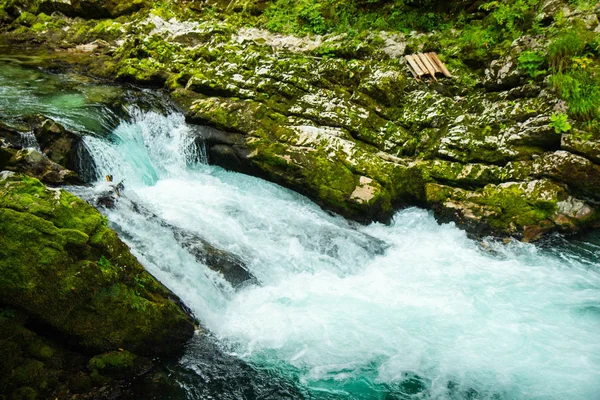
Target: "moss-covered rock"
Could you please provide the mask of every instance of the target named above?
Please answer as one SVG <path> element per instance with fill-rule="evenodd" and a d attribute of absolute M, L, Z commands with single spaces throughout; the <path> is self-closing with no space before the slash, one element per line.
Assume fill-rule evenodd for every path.
<path fill-rule="evenodd" d="M 426 185 L 427 201 L 441 221 L 455 221 L 462 225 L 469 226 L 479 234 L 513 235 L 526 241 L 537 240 L 542 234 L 552 231 L 572 231 L 591 226 L 596 226 L 600 220 L 600 212 L 595 206 L 573 197 L 569 195 L 565 187 L 548 180 L 537 180 L 523 183 L 509 182 L 497 185 L 488 185 L 483 188 L 472 191 L 431 183 Z"/>
<path fill-rule="evenodd" d="M 108 377 L 123 378 L 140 375 L 148 371 L 152 366 L 152 362 L 146 358 L 138 356 L 125 350 L 121 350 L 119 351 L 114 351 L 95 356 L 89 360 L 88 367 L 91 371 L 95 371 L 100 374 Z"/>
<path fill-rule="evenodd" d="M 475 193 L 489 187 L 502 187 L 501 194 L 520 196 L 522 191 L 504 189 L 503 184 L 520 185 L 545 178 L 574 199 L 597 199 L 597 121 L 592 102 L 577 97 L 578 87 L 586 87 L 586 97 L 595 98 L 599 63 L 594 33 L 596 16 L 593 7 L 560 0 L 563 11 L 550 19 L 547 4 L 539 9 L 508 0 L 487 11 L 467 10 L 465 22 L 444 14 L 444 24 L 428 32 L 399 33 L 376 30 L 315 37 L 286 36 L 255 27 L 239 27 L 241 14 L 245 25 L 266 23 L 245 10 L 258 9 L 252 0 L 227 5 L 220 1 L 211 12 L 187 2 L 148 3 L 146 8 L 114 20 L 94 21 L 66 19 L 56 14 L 43 16 L 31 6 L 6 34 L 9 41 L 43 43 L 52 48 L 69 47 L 70 52 L 52 55 L 103 77 L 165 87 L 182 108 L 190 122 L 210 126 L 223 132 L 207 138 L 210 162 L 271 180 L 308 195 L 323 207 L 360 221 L 387 220 L 401 205 L 443 204 L 426 196 L 435 186 Z M 451 79 L 413 79 L 400 56 L 417 51 L 436 51 L 455 76 Z M 548 155 L 560 149 L 586 157 L 591 164 L 580 170 L 568 163 L 556 168 Z M 529 220 L 516 218 L 509 224 L 494 223 L 493 231 L 521 236 Z M 567 112 L 570 127 L 557 134 L 557 115 Z M 475 206 L 469 211 L 485 224 L 487 209 Z M 265 25 L 273 29 L 278 16 L 267 13 L 276 19 Z M 579 220 L 574 229 L 592 225 Z M 387 10 L 382 2 L 370 6 Z M 568 232 L 570 224 L 562 224 L 560 229 Z"/>
<path fill-rule="evenodd" d="M 80 182 L 79 178 L 76 173 L 63 167 L 58 164 L 53 162 L 35 149 L 25 149 L 17 150 L 9 148 L 0 148 L 0 169 L 16 172 L 25 173 L 31 176 L 35 177 L 48 184 L 53 185 L 76 183 Z"/>
<path fill-rule="evenodd" d="M 1 234 L 0 259 L 0 302 L 24 310 L 34 319 L 63 334 L 72 344 L 88 351 L 105 351 L 121 348 L 139 353 L 152 355 L 168 352 L 178 348 L 192 335 L 194 328 L 193 322 L 177 303 L 170 299 L 175 297 L 145 271 L 113 231 L 106 227 L 104 218 L 90 205 L 70 194 L 58 189 L 49 189 L 33 178 L 3 172 L 0 193 Z"/>

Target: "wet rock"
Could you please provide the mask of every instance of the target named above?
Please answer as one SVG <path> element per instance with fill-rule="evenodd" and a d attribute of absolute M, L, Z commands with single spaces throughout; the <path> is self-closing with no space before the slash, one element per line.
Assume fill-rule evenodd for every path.
<path fill-rule="evenodd" d="M 31 176 L 39 179 L 45 183 L 52 185 L 72 184 L 81 183 L 76 173 L 63 167 L 58 164 L 53 162 L 38 151 L 34 149 L 27 149 L 17 150 L 5 148 L 0 148 L 0 168 L 16 172 L 26 173 Z"/>
<path fill-rule="evenodd" d="M 527 182 L 508 182 L 497 185 L 488 185 L 481 189 L 467 190 L 432 183 L 426 185 L 427 200 L 438 218 L 442 221 L 453 221 L 466 228 L 477 236 L 491 234 L 503 236 L 508 235 L 514 236 L 526 241 L 538 240 L 543 234 L 554 231 L 573 232 L 586 227 L 596 227 L 600 221 L 600 211 L 593 205 L 569 195 L 565 187 L 549 180 L 543 179 Z"/>
<path fill-rule="evenodd" d="M 7 148 L 17 149 L 21 149 L 27 146 L 25 142 L 24 137 L 28 132 L 24 130 L 20 130 L 8 125 L 0 120 L 0 147 Z"/>
<path fill-rule="evenodd" d="M 241 258 L 232 253 L 217 248 L 204 239 L 194 233 L 175 226 L 167 222 L 143 206 L 137 203 L 129 201 L 127 198 L 123 198 L 125 202 L 124 206 L 130 206 L 134 211 L 143 215 L 147 218 L 154 220 L 172 232 L 175 238 L 181 245 L 185 249 L 196 258 L 198 262 L 206 266 L 212 270 L 222 274 L 224 279 L 230 283 L 234 288 L 239 288 L 246 285 L 260 283 L 249 271 Z M 98 202 L 108 203 L 108 208 L 114 207 L 118 198 L 102 192 L 96 200 Z"/>
<path fill-rule="evenodd" d="M 81 139 L 77 134 L 68 131 L 60 124 L 53 120 L 40 115 L 29 117 L 28 119 L 38 143 L 43 153 L 52 161 L 66 167 L 68 163 L 72 163 L 74 147 Z"/>
<path fill-rule="evenodd" d="M 125 350 L 120 351 L 118 350 L 105 353 L 95 356 L 88 361 L 88 369 L 96 372 L 102 375 L 119 379 L 142 375 L 148 372 L 152 367 L 152 361 L 147 358 L 138 356 Z"/>
<path fill-rule="evenodd" d="M 169 226 L 178 242 L 196 258 L 201 263 L 213 270 L 222 274 L 225 280 L 229 282 L 234 288 L 239 288 L 246 285 L 260 283 L 248 270 L 241 259 L 233 254 L 216 248 L 205 240 L 190 232 L 185 231 L 177 227 Z"/>
<path fill-rule="evenodd" d="M 168 353 L 177 349 L 190 338 L 194 330 L 193 320 L 171 299 L 176 297 L 149 275 L 112 230 L 106 227 L 105 219 L 91 205 L 60 189 L 48 189 L 36 179 L 21 175 L 3 174 L 0 186 L 0 254 L 0 303 L 23 310 L 33 319 L 57 332 L 75 348 L 93 352 L 111 351 L 120 348 L 144 355 L 154 355 Z"/>
<path fill-rule="evenodd" d="M 239 358 L 226 353 L 209 337 L 197 335 L 187 346 L 186 354 L 175 369 L 169 372 L 179 377 L 181 381 L 188 382 L 194 389 L 194 394 L 201 398 L 218 398 L 224 400 L 235 400 L 247 398 L 270 400 L 301 400 L 306 398 L 298 388 L 299 385 L 288 377 L 280 376 L 274 370 L 257 369 L 246 363 Z"/>
<path fill-rule="evenodd" d="M 81 135 L 70 131 L 66 129 L 60 124 L 53 120 L 40 115 L 26 117 L 26 120 L 33 132 L 43 154 L 47 156 L 51 161 L 77 173 L 82 181 L 87 182 L 94 181 L 97 177 L 96 166 L 94 161 L 84 144 Z"/>

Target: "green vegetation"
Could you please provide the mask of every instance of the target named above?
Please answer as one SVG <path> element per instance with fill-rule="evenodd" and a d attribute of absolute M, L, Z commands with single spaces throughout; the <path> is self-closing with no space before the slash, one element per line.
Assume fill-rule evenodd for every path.
<path fill-rule="evenodd" d="M 548 50 L 549 62 L 554 73 L 550 80 L 550 84 L 558 94 L 567 103 L 569 116 L 585 123 L 585 127 L 595 134 L 600 134 L 599 126 L 600 122 L 600 68 L 598 40 L 598 36 L 580 26 L 559 31 L 555 34 L 555 38 L 550 44 Z"/>
<path fill-rule="evenodd" d="M 0 302 L 25 311 L 57 330 L 71 335 L 73 342 L 84 348 L 102 351 L 122 347 L 135 351 L 160 353 L 185 339 L 173 330 L 172 326 L 180 326 L 184 336 L 194 330 L 191 321 L 177 306 L 166 298 L 167 291 L 144 271 L 142 267 L 112 230 L 104 226 L 102 216 L 89 204 L 66 192 L 48 189 L 36 179 L 18 175 L 4 179 L 2 183 L 4 189 L 0 194 L 0 214 L 3 220 L 0 229 Z"/>
<path fill-rule="evenodd" d="M 568 116 L 566 114 L 562 113 L 554 113 L 550 118 L 551 121 L 550 126 L 554 128 L 556 133 L 563 133 L 567 132 L 571 130 L 571 126 L 567 121 Z"/>
<path fill-rule="evenodd" d="M 519 68 L 525 70 L 530 77 L 535 78 L 541 75 L 546 74 L 546 70 L 542 68 L 546 62 L 546 57 L 539 52 L 529 51 L 523 51 L 519 56 L 518 60 L 519 64 Z"/>
<path fill-rule="evenodd" d="M 316 0 L 277 0 L 270 2 L 260 20 L 268 29 L 279 32 L 288 33 L 307 33 L 322 34 L 332 32 L 352 32 L 357 33 L 364 30 L 394 30 L 408 33 L 412 30 L 431 30 L 449 26 L 450 20 L 447 12 L 456 12 L 470 1 L 444 1 L 362 0 L 351 1 L 331 0 L 320 1 Z"/>

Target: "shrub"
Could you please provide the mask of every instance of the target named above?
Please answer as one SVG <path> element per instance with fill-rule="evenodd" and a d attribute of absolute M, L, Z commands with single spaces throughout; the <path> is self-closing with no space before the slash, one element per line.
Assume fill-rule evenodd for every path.
<path fill-rule="evenodd" d="M 552 86 L 557 92 L 559 96 L 567 102 L 569 115 L 576 119 L 583 121 L 590 121 L 600 117 L 599 106 L 600 108 L 600 83 L 596 71 L 581 69 L 573 69 L 565 73 L 560 72 L 554 75 L 549 79 Z"/>
<path fill-rule="evenodd" d="M 549 57 L 552 68 L 558 71 L 562 71 L 571 66 L 572 60 L 573 57 L 580 56 L 585 54 L 586 46 L 594 41 L 593 34 L 583 29 L 578 28 L 574 28 L 565 32 L 561 32 L 549 45 L 548 52 Z"/>

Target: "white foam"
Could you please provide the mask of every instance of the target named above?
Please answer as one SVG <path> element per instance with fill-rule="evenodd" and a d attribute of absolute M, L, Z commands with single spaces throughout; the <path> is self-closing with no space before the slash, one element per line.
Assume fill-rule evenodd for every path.
<path fill-rule="evenodd" d="M 334 392 L 352 398 L 373 398 L 383 386 L 393 391 L 408 376 L 418 376 L 426 390 L 415 398 L 464 398 L 475 390 L 480 398 L 523 399 L 597 399 L 600 388 L 600 275 L 598 265 L 589 266 L 567 256 L 557 257 L 531 245 L 490 243 L 489 252 L 452 225 L 439 226 L 428 212 L 412 208 L 398 213 L 391 227 L 378 224 L 360 228 L 325 213 L 302 197 L 261 180 L 207 166 L 190 167 L 182 150 L 188 147 L 190 134 L 181 117 L 144 114 L 128 125 L 116 129 L 114 142 L 89 147 L 99 164 L 127 178 L 126 193 L 166 221 L 210 240 L 214 245 L 239 255 L 263 284 L 235 292 L 178 246 L 168 231 L 122 206 L 108 214 L 112 224 L 125 233 L 124 237 L 149 270 L 185 300 L 203 323 L 234 353 L 261 365 L 274 365 L 294 372 L 310 390 Z M 381 255 L 382 241 L 389 246 Z"/>

